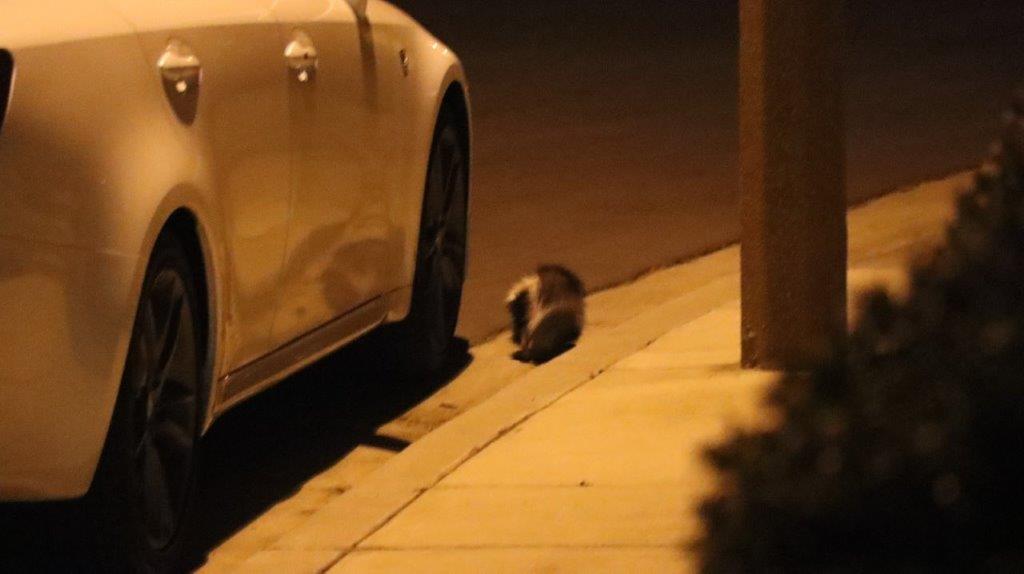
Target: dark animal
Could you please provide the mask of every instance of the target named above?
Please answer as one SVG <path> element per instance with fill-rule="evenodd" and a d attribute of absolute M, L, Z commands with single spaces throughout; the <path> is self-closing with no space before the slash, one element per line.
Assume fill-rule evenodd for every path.
<path fill-rule="evenodd" d="M 573 272 L 560 265 L 541 265 L 535 273 L 522 278 L 510 290 L 506 299 L 506 305 L 512 317 L 512 339 L 519 347 L 513 358 L 525 362 L 544 363 L 572 347 L 581 335 L 585 319 L 585 289 L 583 283 Z"/>

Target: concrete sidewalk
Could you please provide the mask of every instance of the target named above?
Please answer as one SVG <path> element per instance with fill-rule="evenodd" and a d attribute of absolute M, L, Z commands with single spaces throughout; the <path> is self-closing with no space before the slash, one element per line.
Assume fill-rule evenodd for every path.
<path fill-rule="evenodd" d="M 239 566 L 245 572 L 389 573 L 394 572 L 675 572 L 695 569 L 695 558 L 683 548 L 700 530 L 694 507 L 715 485 L 714 475 L 702 464 L 701 450 L 736 425 L 767 424 L 769 416 L 758 404 L 774 373 L 739 370 L 739 251 L 733 246 L 695 261 L 651 274 L 627 286 L 592 296 L 588 301 L 591 324 L 579 347 L 544 366 L 516 371 L 515 379 L 496 394 L 426 435 Z M 941 240 L 955 192 L 969 184 L 969 177 L 961 175 L 884 197 L 850 212 L 850 298 L 869 284 L 886 284 L 900 291 L 905 284 L 904 265 L 908 258 Z"/>

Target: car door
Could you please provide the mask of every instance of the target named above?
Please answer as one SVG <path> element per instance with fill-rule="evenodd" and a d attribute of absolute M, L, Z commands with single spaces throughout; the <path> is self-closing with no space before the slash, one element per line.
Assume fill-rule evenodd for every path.
<path fill-rule="evenodd" d="M 136 27 L 146 59 L 153 64 L 153 81 L 160 84 L 168 105 L 167 120 L 175 123 L 193 173 L 183 184 L 209 190 L 222 217 L 226 277 L 222 305 L 225 371 L 230 372 L 270 352 L 274 345 L 270 334 L 279 297 L 280 276 L 287 238 L 291 173 L 288 79 L 282 53 L 280 28 L 270 13 L 271 0 L 109 0 Z"/>
<path fill-rule="evenodd" d="M 373 82 L 373 55 L 366 38 L 366 21 L 360 22 L 349 4 L 342 0 L 279 0 L 274 7 L 274 16 L 281 24 L 286 43 L 284 54 L 289 66 L 289 82 L 292 160 L 292 197 L 290 229 L 283 271 L 281 301 L 273 332 L 276 343 L 284 344 L 381 295 L 388 243 L 385 197 L 380 188 L 378 171 L 370 164 L 375 139 Z"/>

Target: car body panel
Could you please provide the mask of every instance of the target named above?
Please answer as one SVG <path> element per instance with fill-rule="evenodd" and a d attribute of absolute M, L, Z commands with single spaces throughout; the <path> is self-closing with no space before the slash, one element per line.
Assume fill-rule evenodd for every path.
<path fill-rule="evenodd" d="M 100 452 L 117 388 L 112 382 L 120 375 L 126 343 L 121 319 L 132 314 L 125 303 L 131 299 L 130 288 L 135 262 L 132 258 L 71 247 L 0 237 L 0 338 L 0 364 L 4 365 L 0 414 L 0 494 L 6 499 L 43 498 L 84 493 L 82 476 L 90 477 Z"/>
<path fill-rule="evenodd" d="M 225 339 L 221 341 L 222 369 L 234 370 L 261 357 L 272 348 L 271 332 L 280 294 L 279 283 L 288 231 L 291 171 L 288 84 L 285 77 L 279 26 L 271 17 L 269 0 L 174 0 L 109 0 L 136 28 L 145 60 L 154 72 L 153 85 L 166 108 L 158 120 L 171 124 L 171 137 L 159 143 L 191 159 L 176 168 L 181 182 L 206 192 L 221 214 L 226 257 L 219 272 L 230 287 L 223 302 Z M 163 87 L 156 65 L 172 41 L 184 44 L 196 55 L 202 67 L 201 86 L 183 94 Z M 194 122 L 188 126 L 175 116 L 173 104 L 191 97 L 197 98 Z"/>
<path fill-rule="evenodd" d="M 130 167 L 111 160 L 144 145 L 147 137 L 133 127 L 138 120 L 161 112 L 151 104 L 134 34 L 128 25 L 105 7 L 84 1 L 51 18 L 43 7 L 16 2 L 5 5 L 0 41 L 14 56 L 16 77 L 0 141 L 0 311 L 0 358 L 4 367 L 0 390 L 0 498 L 34 498 L 81 494 L 87 487 L 104 439 L 118 385 L 135 305 L 146 222 L 152 217 L 152 206 L 142 214 L 139 204 L 123 193 L 146 158 L 140 155 Z M 115 111 L 110 108 L 109 93 L 123 94 L 124 102 Z"/>
<path fill-rule="evenodd" d="M 387 268 L 388 236 L 385 218 L 388 209 L 373 166 L 369 163 L 379 152 L 379 141 L 375 129 L 375 94 L 366 89 L 373 84 L 372 71 L 363 62 L 372 55 L 361 38 L 364 32 L 349 4 L 341 0 L 279 0 L 273 8 L 287 42 L 306 43 L 316 51 L 314 71 L 302 82 L 299 69 L 289 72 L 289 96 L 292 131 L 291 215 L 280 302 L 272 336 L 275 346 L 284 345 L 380 295 L 384 291 L 383 271 Z"/>
<path fill-rule="evenodd" d="M 365 174 L 352 188 L 364 193 L 329 218 L 307 206 L 306 235 L 322 230 L 306 273 L 316 290 L 306 306 L 326 313 L 306 331 L 290 330 L 291 340 L 274 339 L 275 315 L 302 292 L 282 297 L 280 274 L 289 259 L 301 259 L 298 239 L 288 249 L 296 166 L 323 165 L 319 151 L 305 158 L 296 152 L 293 123 L 295 108 L 283 55 L 290 28 L 284 0 L 273 10 L 262 0 L 78 0 L 71 2 L 9 0 L 0 23 L 0 47 L 11 51 L 17 68 L 13 94 L 0 138 L 0 302 L 0 446 L 0 501 L 69 498 L 83 495 L 91 483 L 113 408 L 148 256 L 165 224 L 174 213 L 185 209 L 196 222 L 207 279 L 212 349 L 210 422 L 231 405 L 385 320 L 399 320 L 408 312 L 426 164 L 437 113 L 448 86 L 466 81 L 456 56 L 399 10 L 380 0 L 369 0 L 364 19 L 357 20 L 361 68 L 363 113 L 356 155 Z M 185 41 L 204 65 L 194 121 L 184 124 L 156 65 L 171 39 Z M 353 276 L 335 278 L 330 272 L 347 245 L 368 245 Z M 302 134 L 312 142 L 351 151 L 356 144 L 332 142 L 327 129 Z M 359 284 L 343 305 L 329 300 L 331 288 Z M 247 380 L 245 391 L 229 396 L 222 391 L 230 380 Z M 324 180 L 312 180 L 310 196 L 324 201 Z M 340 220 L 349 226 L 339 238 L 322 231 Z M 348 103 L 328 113 L 344 121 Z M 399 54 L 404 49 L 410 63 L 406 74 Z M 327 2 L 343 17 L 344 2 Z"/>
<path fill-rule="evenodd" d="M 421 28 L 402 10 L 382 0 L 370 0 L 367 4 L 367 19 L 371 23 L 375 62 L 379 106 L 378 133 L 388 141 L 377 158 L 390 211 L 388 215 L 388 223 L 392 230 L 393 242 L 387 284 L 393 288 L 387 294 L 389 301 L 388 321 L 399 321 L 407 315 L 411 299 L 411 286 L 414 278 L 423 186 L 426 179 L 427 162 L 435 125 L 444 98 L 451 87 L 457 85 L 462 92 L 468 112 L 470 104 L 469 92 L 464 69 L 456 55 L 442 42 Z M 408 74 L 401 65 L 399 54 L 404 51 L 408 61 Z M 418 190 L 419 196 L 410 198 L 410 190 Z M 471 137 L 471 125 L 466 125 Z"/>
<path fill-rule="evenodd" d="M 374 153 L 361 155 L 376 175 L 373 180 L 384 197 L 389 250 L 382 295 L 360 305 L 353 310 L 294 340 L 253 364 L 220 380 L 219 398 L 213 414 L 215 418 L 245 398 L 271 385 L 288 374 L 351 340 L 353 330 L 362 331 L 381 323 L 401 320 L 408 314 L 411 300 L 422 193 L 436 118 L 448 87 L 458 84 L 466 97 L 465 106 L 469 106 L 464 69 L 454 53 L 421 28 L 405 13 L 383 1 L 369 0 L 366 11 L 367 21 L 360 22 L 363 63 L 374 72 L 366 75 L 365 93 L 376 109 L 366 111 L 373 122 Z M 403 70 L 400 54 L 404 51 L 412 64 L 407 75 Z M 297 11 L 289 14 L 290 18 L 299 18 Z M 372 54 L 372 60 L 367 61 L 365 54 Z"/>

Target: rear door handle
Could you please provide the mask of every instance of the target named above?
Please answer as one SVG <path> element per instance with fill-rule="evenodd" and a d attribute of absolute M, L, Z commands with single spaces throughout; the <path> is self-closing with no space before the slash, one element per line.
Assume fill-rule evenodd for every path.
<path fill-rule="evenodd" d="M 180 41 L 172 40 L 158 60 L 157 65 L 165 81 L 173 85 L 175 90 L 179 93 L 184 93 L 198 86 L 201 73 L 201 62 L 188 46 Z"/>
<path fill-rule="evenodd" d="M 318 63 L 318 53 L 310 37 L 302 31 L 296 31 L 285 49 L 284 54 L 288 67 L 294 74 L 297 80 L 301 82 L 306 82 L 310 80 L 317 69 Z"/>

